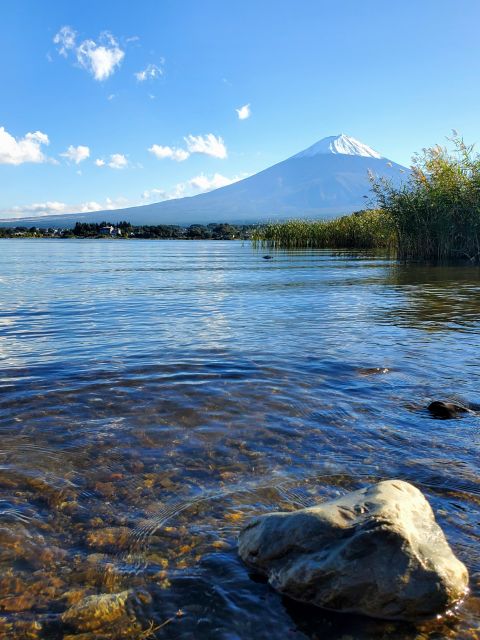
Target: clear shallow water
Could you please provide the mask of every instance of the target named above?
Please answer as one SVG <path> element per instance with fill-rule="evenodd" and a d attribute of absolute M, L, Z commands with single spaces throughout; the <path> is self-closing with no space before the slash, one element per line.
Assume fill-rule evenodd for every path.
<path fill-rule="evenodd" d="M 480 272 L 477 268 L 404 266 L 384 259 L 325 252 L 276 253 L 274 261 L 265 261 L 249 246 L 234 242 L 0 240 L 0 580 L 0 638 L 147 637 L 145 630 L 164 625 L 149 637 L 192 639 L 401 639 L 480 638 L 480 417 L 473 415 L 450 421 L 433 420 L 424 409 L 432 399 L 459 399 L 468 403 L 479 403 Z M 414 627 L 331 614 L 289 603 L 251 576 L 236 556 L 236 534 L 249 515 L 275 509 L 295 509 L 390 476 L 412 481 L 426 493 L 455 552 L 470 569 L 472 594 L 456 614 Z M 127 624 L 122 617 L 81 637 L 82 628 L 61 621 L 62 612 L 86 595 L 128 591 Z"/>

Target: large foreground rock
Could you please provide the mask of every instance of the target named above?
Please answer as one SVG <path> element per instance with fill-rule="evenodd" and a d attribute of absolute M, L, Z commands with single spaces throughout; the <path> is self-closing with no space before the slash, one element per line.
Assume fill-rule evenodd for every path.
<path fill-rule="evenodd" d="M 431 507 L 421 492 L 410 484 L 399 480 L 389 480 L 348 494 L 338 499 L 291 513 L 272 513 L 255 518 L 246 525 L 239 536 L 239 552 L 242 559 L 255 570 L 267 576 L 271 585 L 281 593 L 300 601 L 337 611 L 353 612 L 379 618 L 413 620 L 443 611 L 463 598 L 467 591 L 468 575 L 466 568 L 454 555 L 434 517 Z"/>

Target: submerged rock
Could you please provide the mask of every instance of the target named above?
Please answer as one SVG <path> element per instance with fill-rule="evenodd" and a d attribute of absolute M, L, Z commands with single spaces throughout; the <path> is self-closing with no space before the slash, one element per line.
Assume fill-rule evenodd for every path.
<path fill-rule="evenodd" d="M 88 596 L 84 598 L 70 607 L 62 614 L 61 619 L 63 623 L 73 627 L 79 631 L 89 631 L 96 630 L 116 622 L 126 616 L 126 605 L 131 592 L 127 590 L 119 593 L 95 595 Z"/>
<path fill-rule="evenodd" d="M 364 376 L 370 376 L 375 375 L 386 374 L 390 372 L 390 369 L 389 369 L 385 367 L 373 367 L 369 368 L 361 368 L 357 370 L 359 375 Z"/>
<path fill-rule="evenodd" d="M 464 565 L 455 557 L 434 517 L 431 507 L 421 492 L 409 483 L 398 480 L 389 480 L 348 494 L 338 499 L 291 513 L 272 513 L 254 518 L 241 531 L 239 539 L 239 554 L 248 565 L 268 577 L 270 584 L 281 593 L 294 599 L 332 610 L 356 613 L 378 618 L 414 620 L 444 611 L 464 597 L 468 586 L 468 574 Z"/>
<path fill-rule="evenodd" d="M 453 403 L 441 401 L 433 401 L 428 407 L 428 409 L 434 416 L 447 419 L 450 418 L 454 418 L 461 414 L 466 413 L 470 413 L 470 410 L 464 406 Z"/>
<path fill-rule="evenodd" d="M 128 527 L 106 527 L 99 529 L 93 529 L 87 533 L 86 540 L 88 547 L 101 550 L 102 551 L 111 551 L 113 552 L 126 549 L 130 543 L 131 531 Z"/>

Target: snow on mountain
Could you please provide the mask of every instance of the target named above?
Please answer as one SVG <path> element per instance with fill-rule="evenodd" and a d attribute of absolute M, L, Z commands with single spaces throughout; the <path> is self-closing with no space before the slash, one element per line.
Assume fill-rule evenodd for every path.
<path fill-rule="evenodd" d="M 362 143 L 357 140 L 342 133 L 337 136 L 326 137 L 298 154 L 295 155 L 296 158 L 303 157 L 310 157 L 321 154 L 340 154 L 375 158 L 379 159 L 383 158 L 379 153 L 368 146 Z"/>
<path fill-rule="evenodd" d="M 296 217 L 309 218 L 330 218 L 360 210 L 373 205 L 369 173 L 388 179 L 397 186 L 409 175 L 409 170 L 381 155 L 363 143 L 345 135 L 326 137 L 303 151 L 256 174 L 234 183 L 199 195 L 112 211 L 102 211 L 91 213 L 48 216 L 16 220 L 14 224 L 32 226 L 73 226 L 75 221 L 96 222 L 107 220 L 114 222 L 127 220 L 136 225 L 149 224 L 168 224 L 187 225 L 195 223 L 206 224 L 213 222 L 251 223 Z M 2 221 L 2 227 L 13 223 Z"/>

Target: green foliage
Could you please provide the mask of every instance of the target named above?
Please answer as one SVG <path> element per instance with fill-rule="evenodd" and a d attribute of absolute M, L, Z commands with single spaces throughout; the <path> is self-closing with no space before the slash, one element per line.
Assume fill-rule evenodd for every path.
<path fill-rule="evenodd" d="M 395 229 L 398 257 L 403 258 L 438 260 L 465 258 L 476 262 L 480 262 L 480 156 L 456 134 L 452 139 L 453 151 L 437 146 L 425 150 L 415 156 L 412 171 L 408 181 L 398 189 L 386 180 L 372 179 L 372 187 L 378 204 L 390 217 Z"/>
<path fill-rule="evenodd" d="M 190 239 L 205 239 L 211 237 L 211 232 L 206 226 L 198 224 L 194 224 L 188 228 L 186 233 L 186 237 Z"/>
<path fill-rule="evenodd" d="M 24 227 L 0 227 L 0 238 L 31 237 L 72 238 L 105 238 L 126 239 L 130 238 L 151 239 L 208 239 L 219 240 L 250 239 L 253 227 L 249 225 L 233 225 L 226 223 L 212 223 L 205 226 L 196 224 L 186 227 L 175 225 L 151 225 L 133 226 L 129 221 L 123 221 L 114 224 L 104 221 L 99 223 L 76 222 L 73 229 Z"/>
<path fill-rule="evenodd" d="M 382 247 L 393 247 L 395 238 L 394 230 L 389 216 L 382 211 L 372 210 L 352 214 L 332 220 L 322 221 L 292 220 L 270 223 L 255 230 L 252 238 L 254 243 L 275 248 L 293 249 L 302 248 L 335 248 L 370 249 Z"/>

